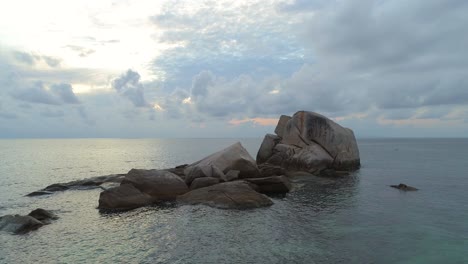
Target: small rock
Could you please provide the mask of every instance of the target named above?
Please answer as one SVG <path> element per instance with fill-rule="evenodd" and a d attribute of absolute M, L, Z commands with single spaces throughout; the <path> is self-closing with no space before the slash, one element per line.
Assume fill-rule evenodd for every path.
<path fill-rule="evenodd" d="M 8 215 L 0 217 L 0 230 L 17 234 L 22 234 L 38 229 L 45 224 L 31 216 L 13 215 Z"/>
<path fill-rule="evenodd" d="M 50 220 L 55 220 L 59 218 L 54 214 L 44 209 L 40 208 L 39 208 L 32 211 L 28 214 L 29 216 L 33 217 L 38 220 L 45 224 L 50 224 Z"/>
<path fill-rule="evenodd" d="M 400 190 L 407 191 L 417 191 L 418 189 L 414 187 L 406 185 L 406 184 L 401 183 L 398 185 L 391 185 L 389 186 Z"/>

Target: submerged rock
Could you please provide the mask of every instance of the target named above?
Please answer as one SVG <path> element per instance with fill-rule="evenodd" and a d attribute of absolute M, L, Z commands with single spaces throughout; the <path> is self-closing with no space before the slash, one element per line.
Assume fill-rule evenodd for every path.
<path fill-rule="evenodd" d="M 54 214 L 51 212 L 41 208 L 39 208 L 30 212 L 28 215 L 44 223 L 44 224 L 48 224 L 52 221 L 50 220 L 55 220 L 59 218 Z"/>
<path fill-rule="evenodd" d="M 241 144 L 238 142 L 234 144 L 205 158 L 190 165 L 185 169 L 185 175 L 189 175 L 195 172 L 193 171 L 207 170 L 203 168 L 210 168 L 210 166 L 218 168 L 223 174 L 227 173 L 231 170 L 235 170 L 239 171 L 239 178 L 248 178 L 259 177 L 260 174 L 255 161 Z M 191 182 L 190 179 L 186 180 L 187 184 Z"/>
<path fill-rule="evenodd" d="M 109 189 L 100 193 L 99 202 L 98 209 L 124 210 L 128 210 L 152 204 L 156 201 L 156 198 L 142 192 L 136 188 L 131 184 L 123 184 L 119 186 Z"/>
<path fill-rule="evenodd" d="M 38 208 L 34 210 L 27 215 L 26 216 L 22 215 L 7 215 L 0 217 L 0 230 L 3 231 L 12 233 L 17 234 L 24 234 L 37 229 L 45 225 L 50 223 L 50 219 L 51 220 L 59 219 L 56 215 L 46 210 Z"/>
<path fill-rule="evenodd" d="M 159 200 L 175 200 L 177 196 L 188 192 L 188 188 L 184 181 L 178 176 L 170 172 L 163 170 L 153 170 L 131 169 L 122 181 L 121 185 L 126 184 L 130 184 L 132 185 L 142 192 L 147 194 Z"/>
<path fill-rule="evenodd" d="M 228 209 L 249 209 L 269 206 L 274 203 L 266 196 L 257 192 L 251 188 L 249 184 L 243 181 L 235 181 L 233 182 L 226 182 L 207 187 L 202 188 L 191 191 L 183 195 L 177 197 L 177 201 L 182 204 L 202 204 L 217 208 Z"/>
<path fill-rule="evenodd" d="M 389 186 L 400 190 L 407 191 L 417 191 L 418 189 L 414 187 L 406 185 L 406 184 L 401 183 L 398 185 L 391 185 Z"/>
<path fill-rule="evenodd" d="M 48 186 L 43 189 L 25 195 L 30 197 L 34 196 L 49 195 L 57 192 L 69 190 L 75 190 L 101 188 L 100 185 L 107 183 L 112 183 L 119 184 L 122 180 L 126 174 L 112 174 L 114 175 L 109 175 L 93 177 L 81 180 L 78 180 L 65 183 L 56 183 Z"/>
<path fill-rule="evenodd" d="M 261 165 L 265 163 L 280 166 L 289 170 L 301 170 L 313 173 L 316 173 L 328 168 L 336 170 L 357 170 L 360 166 L 360 161 L 359 152 L 354 134 L 352 130 L 341 126 L 329 119 L 317 113 L 304 111 L 298 111 L 292 117 L 282 116 L 279 121 L 276 130 L 277 136 L 269 134 L 265 136 L 257 156 L 257 163 Z"/>

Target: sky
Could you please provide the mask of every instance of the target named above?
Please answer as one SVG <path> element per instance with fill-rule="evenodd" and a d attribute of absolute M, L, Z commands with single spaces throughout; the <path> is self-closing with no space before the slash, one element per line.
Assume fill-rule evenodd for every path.
<path fill-rule="evenodd" d="M 313 111 L 324 115 L 353 130 L 358 138 L 373 137 L 467 137 L 468 130 L 468 1 L 462 0 L 286 0 L 188 1 L 120 0 L 48 0 L 36 1 L 2 1 L 0 12 L 0 138 L 185 138 L 214 137 L 261 137 L 266 133 L 272 133 L 280 115 L 291 115 L 300 110 Z"/>

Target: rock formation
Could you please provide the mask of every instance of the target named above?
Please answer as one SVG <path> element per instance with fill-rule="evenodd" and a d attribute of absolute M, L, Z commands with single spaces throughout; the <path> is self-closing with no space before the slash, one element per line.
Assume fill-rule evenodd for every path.
<path fill-rule="evenodd" d="M 326 169 L 331 169 L 339 171 L 350 171 L 358 169 L 360 166 L 359 152 L 354 134 L 352 130 L 341 126 L 329 119 L 319 114 L 312 112 L 300 111 L 295 113 L 292 117 L 282 115 L 275 130 L 276 135 L 268 134 L 265 136 L 257 155 L 257 162 L 261 167 L 279 166 L 288 170 L 304 171 L 317 174 Z"/>
<path fill-rule="evenodd" d="M 53 184 L 27 196 L 33 196 L 74 189 L 103 188 L 99 200 L 98 209 L 127 210 L 164 201 L 175 200 L 181 204 L 203 204 L 219 208 L 247 209 L 268 206 L 274 202 L 263 194 L 285 194 L 293 189 L 288 177 L 298 172 L 302 172 L 331 177 L 340 177 L 349 175 L 349 171 L 358 169 L 360 165 L 359 150 L 352 130 L 342 127 L 324 116 L 311 112 L 299 111 L 291 117 L 281 116 L 275 131 L 276 135 L 267 134 L 262 143 L 255 161 L 239 142 L 189 165 L 187 164 L 164 170 L 152 170 L 132 169 L 126 174 L 104 176 L 65 183 Z M 25 217 L 16 219 L 34 226 L 39 219 Z M 114 188 L 103 187 L 104 183 Z"/>

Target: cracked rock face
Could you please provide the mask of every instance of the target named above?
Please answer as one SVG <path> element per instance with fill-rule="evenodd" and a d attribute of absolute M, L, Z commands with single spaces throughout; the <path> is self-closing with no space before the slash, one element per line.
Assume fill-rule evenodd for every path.
<path fill-rule="evenodd" d="M 300 111 L 295 113 L 292 117 L 285 116 L 281 116 L 275 131 L 276 135 L 269 134 L 265 136 L 257 156 L 257 163 L 281 166 L 287 169 L 305 171 L 313 173 L 325 169 L 346 170 L 351 171 L 360 168 L 360 161 L 359 152 L 354 134 L 352 130 L 341 126 L 333 121 L 317 113 L 304 111 Z"/>

